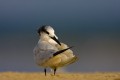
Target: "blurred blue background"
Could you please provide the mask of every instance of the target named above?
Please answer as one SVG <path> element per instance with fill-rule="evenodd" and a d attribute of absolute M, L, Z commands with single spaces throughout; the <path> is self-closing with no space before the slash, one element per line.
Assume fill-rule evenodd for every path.
<path fill-rule="evenodd" d="M 71 65 L 66 67 L 67 72 L 68 71 L 74 72 L 84 72 L 105 71 L 120 71 L 120 0 L 62 0 L 58 1 L 54 0 L 0 0 L 0 71 L 43 71 L 43 69 L 38 67 L 34 62 L 33 55 L 33 49 L 37 43 L 39 38 L 37 32 L 36 32 L 39 27 L 44 24 L 53 26 L 60 41 L 65 43 L 69 45 L 70 46 L 76 46 L 72 49 L 76 55 L 80 57 L 79 61 Z"/>

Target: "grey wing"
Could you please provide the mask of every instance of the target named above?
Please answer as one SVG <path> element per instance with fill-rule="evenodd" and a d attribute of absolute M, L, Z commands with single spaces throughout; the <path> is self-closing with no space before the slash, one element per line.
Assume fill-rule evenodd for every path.
<path fill-rule="evenodd" d="M 40 45 L 42 46 L 38 45 L 34 48 L 34 52 L 33 50 L 34 54 L 34 56 L 35 60 L 38 65 L 42 66 L 43 63 L 48 60 L 52 57 L 53 57 L 53 53 L 54 53 L 58 50 L 54 49 L 51 45 Z"/>

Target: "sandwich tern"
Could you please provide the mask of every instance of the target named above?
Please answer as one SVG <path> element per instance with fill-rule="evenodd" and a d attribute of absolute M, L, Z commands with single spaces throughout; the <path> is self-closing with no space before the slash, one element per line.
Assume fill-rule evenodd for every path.
<path fill-rule="evenodd" d="M 62 43 L 58 40 L 58 38 L 55 34 L 54 29 L 50 26 L 45 26 L 47 25 L 43 26 L 38 29 L 38 33 L 40 38 L 38 42 L 33 51 L 34 55 L 34 58 L 37 65 L 43 67 L 44 69 L 45 75 L 46 77 L 46 68 L 48 68 L 48 67 L 54 70 L 54 76 L 56 72 L 56 71 L 59 67 L 63 67 L 64 66 L 72 63 L 76 61 L 77 59 L 78 58 L 74 55 L 72 50 L 70 49 L 73 47 L 68 47 L 66 44 Z"/>

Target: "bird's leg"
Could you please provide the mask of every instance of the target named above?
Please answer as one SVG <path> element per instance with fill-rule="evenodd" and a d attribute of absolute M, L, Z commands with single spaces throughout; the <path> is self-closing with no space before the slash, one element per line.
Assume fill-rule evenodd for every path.
<path fill-rule="evenodd" d="M 46 77 L 46 68 L 44 68 L 45 75 Z"/>
<path fill-rule="evenodd" d="M 54 76 L 55 74 L 57 69 L 55 67 L 54 70 Z"/>

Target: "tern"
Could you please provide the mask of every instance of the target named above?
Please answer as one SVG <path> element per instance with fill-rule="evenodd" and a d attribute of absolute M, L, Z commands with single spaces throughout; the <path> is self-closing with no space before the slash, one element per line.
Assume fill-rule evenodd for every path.
<path fill-rule="evenodd" d="M 57 35 L 56 37 L 54 29 L 50 26 L 49 26 L 43 25 L 45 26 L 41 26 L 38 30 L 37 33 L 38 33 L 40 38 L 38 42 L 33 51 L 34 55 L 34 58 L 37 65 L 43 67 L 44 69 L 45 75 L 46 77 L 46 68 L 52 68 L 50 69 L 54 70 L 54 76 L 56 72 L 56 71 L 59 67 L 63 67 L 64 66 L 72 63 L 76 61 L 77 61 L 78 58 L 74 55 L 72 50 L 70 49 L 73 47 L 69 47 L 65 44 L 59 41 Z"/>

